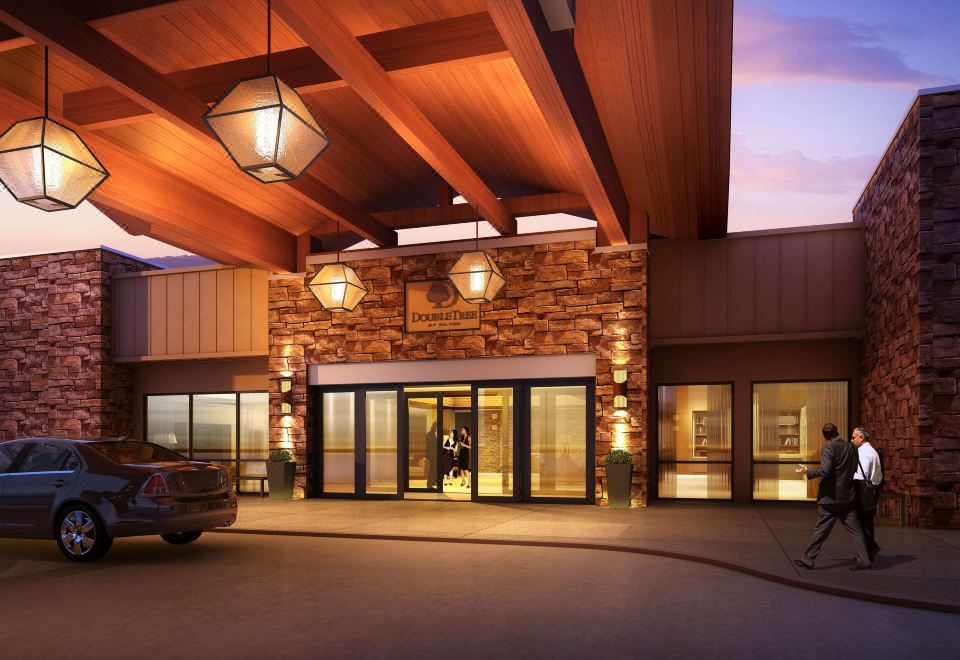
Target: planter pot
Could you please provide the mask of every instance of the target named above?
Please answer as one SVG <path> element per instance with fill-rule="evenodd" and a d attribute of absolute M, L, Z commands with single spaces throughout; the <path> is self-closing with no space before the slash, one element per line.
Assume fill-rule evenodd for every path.
<path fill-rule="evenodd" d="M 606 464 L 607 482 L 607 491 L 608 503 L 610 508 L 630 508 L 631 494 L 632 468 L 632 464 L 627 463 L 623 464 Z"/>
<path fill-rule="evenodd" d="M 291 500 L 293 496 L 293 491 L 296 468 L 296 462 L 273 462 L 267 461 L 266 466 L 269 488 L 269 498 L 273 500 Z"/>

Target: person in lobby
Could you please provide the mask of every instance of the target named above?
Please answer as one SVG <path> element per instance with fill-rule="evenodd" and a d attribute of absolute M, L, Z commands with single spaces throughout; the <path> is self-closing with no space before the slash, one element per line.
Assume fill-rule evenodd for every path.
<path fill-rule="evenodd" d="M 437 467 L 437 423 L 434 422 L 426 435 L 425 442 L 425 472 L 428 488 L 435 488 L 437 485 L 436 471 Z"/>
<path fill-rule="evenodd" d="M 795 471 L 806 474 L 808 479 L 819 478 L 817 503 L 818 517 L 811 540 L 802 558 L 793 560 L 796 566 L 809 570 L 813 569 L 817 556 L 838 519 L 851 538 L 857 555 L 856 564 L 849 570 L 862 570 L 870 567 L 870 560 L 857 514 L 853 478 L 858 468 L 857 450 L 852 444 L 840 439 L 835 424 L 826 423 L 821 430 L 826 443 L 821 451 L 821 467 L 810 469 L 800 464 Z"/>
<path fill-rule="evenodd" d="M 875 495 L 867 494 L 865 485 L 868 481 L 878 488 L 882 481 L 882 473 L 880 457 L 869 441 L 871 436 L 864 427 L 858 427 L 853 431 L 852 444 L 857 448 L 858 456 L 858 469 L 854 476 L 854 483 L 857 494 L 857 512 L 869 558 L 872 562 L 881 549 L 876 542 L 874 520 L 876 512 L 876 502 Z"/>
<path fill-rule="evenodd" d="M 463 426 L 459 435 L 460 449 L 458 457 L 458 465 L 461 478 L 461 487 L 465 486 L 469 488 L 471 485 L 471 461 L 470 459 L 472 440 L 469 426 Z"/>
<path fill-rule="evenodd" d="M 456 429 L 452 429 L 449 434 L 444 436 L 443 449 L 443 471 L 444 475 L 443 480 L 444 486 L 452 486 L 455 478 L 454 471 L 457 466 L 457 455 L 459 451 L 459 443 Z"/>

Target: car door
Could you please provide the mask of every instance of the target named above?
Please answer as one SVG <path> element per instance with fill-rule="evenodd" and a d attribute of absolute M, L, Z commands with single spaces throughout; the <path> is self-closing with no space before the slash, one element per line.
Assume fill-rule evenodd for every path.
<path fill-rule="evenodd" d="M 55 501 L 62 499 L 65 489 L 72 489 L 79 463 L 69 448 L 58 444 L 39 441 L 26 443 L 25 454 L 20 456 L 13 466 L 13 471 L 6 473 L 3 495 L 5 534 L 46 538 L 53 533 L 49 528 L 50 518 Z"/>
<path fill-rule="evenodd" d="M 5 501 L 3 495 L 7 475 L 16 462 L 17 457 L 24 446 L 24 442 L 19 442 L 7 441 L 0 444 L 0 533 L 5 532 Z"/>

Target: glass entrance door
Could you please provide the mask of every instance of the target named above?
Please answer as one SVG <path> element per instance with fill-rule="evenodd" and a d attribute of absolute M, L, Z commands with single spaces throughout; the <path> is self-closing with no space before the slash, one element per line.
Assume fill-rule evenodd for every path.
<path fill-rule="evenodd" d="M 440 414 L 440 403 L 438 395 L 431 396 L 409 396 L 405 398 L 407 426 L 407 479 L 406 490 L 437 492 L 440 473 L 440 467 L 438 462 L 439 438 L 442 432 L 439 428 Z"/>

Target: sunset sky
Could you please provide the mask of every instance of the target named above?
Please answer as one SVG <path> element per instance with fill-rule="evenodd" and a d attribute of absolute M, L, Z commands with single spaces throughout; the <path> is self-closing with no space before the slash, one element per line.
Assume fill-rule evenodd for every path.
<path fill-rule="evenodd" d="M 729 231 L 735 231 L 850 221 L 852 208 L 878 160 L 919 89 L 960 83 L 960 0 L 737 0 L 735 7 Z M 149 238 L 129 236 L 87 204 L 75 211 L 48 214 L 17 204 L 7 193 L 0 194 L 0 255 L 55 251 L 105 245 L 147 258 L 183 253 Z"/>

